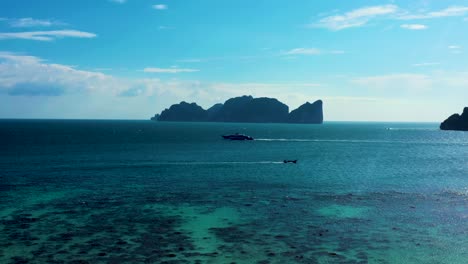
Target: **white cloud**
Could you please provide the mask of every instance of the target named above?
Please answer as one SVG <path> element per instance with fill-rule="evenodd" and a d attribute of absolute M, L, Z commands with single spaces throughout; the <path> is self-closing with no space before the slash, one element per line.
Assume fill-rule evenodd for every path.
<path fill-rule="evenodd" d="M 169 30 L 174 29 L 174 27 L 166 26 L 158 26 L 158 30 Z"/>
<path fill-rule="evenodd" d="M 402 73 L 404 74 L 393 74 L 373 76 L 355 78 L 351 80 L 352 83 L 372 89 L 384 90 L 393 91 L 393 92 L 405 90 L 410 91 L 424 91 L 430 89 L 433 83 L 433 81 L 429 76 L 422 74 Z"/>
<path fill-rule="evenodd" d="M 145 68 L 143 71 L 147 73 L 169 73 L 173 74 L 177 73 L 196 72 L 200 71 L 197 69 L 179 68 L 155 68 L 147 67 L 149 68 Z"/>
<path fill-rule="evenodd" d="M 13 91 L 16 87 L 26 85 L 32 85 L 35 87 L 58 87 L 64 91 L 78 91 L 85 90 L 114 89 L 112 86 L 116 84 L 112 77 L 98 72 L 84 71 L 65 65 L 46 63 L 39 58 L 32 56 L 19 55 L 14 53 L 0 52 L 0 86 L 1 90 Z"/>
<path fill-rule="evenodd" d="M 183 100 L 197 103 L 205 108 L 234 96 L 250 94 L 256 97 L 274 97 L 289 105 L 291 110 L 307 101 L 324 99 L 327 120 L 419 120 L 431 121 L 444 118 L 451 112 L 450 107 L 459 108 L 458 101 L 462 102 L 467 96 L 468 72 L 433 72 L 429 74 L 415 74 L 409 73 L 356 77 L 344 76 L 337 85 L 351 87 L 346 90 L 322 83 L 257 83 L 216 83 L 193 80 L 183 81 L 175 80 L 165 81 L 155 78 L 125 78 L 90 70 L 81 70 L 75 67 L 48 62 L 36 57 L 0 51 L 0 105 L 8 105 L 0 109 L 0 117 L 21 117 L 96 118 L 148 118 L 172 104 Z M 444 107 L 434 107 L 434 102 L 444 104 Z M 84 108 L 78 106 L 85 103 L 88 107 Z M 48 96 L 47 100 L 37 96 Z M 368 96 L 362 96 L 364 90 Z M 446 113 L 439 109 L 448 109 Z"/>
<path fill-rule="evenodd" d="M 75 38 L 94 38 L 98 36 L 93 33 L 86 32 L 74 30 L 56 30 L 54 31 L 38 31 L 22 32 L 0 33 L 0 40 L 5 39 L 23 39 L 27 40 L 46 41 L 51 41 L 60 38 L 70 37 Z"/>
<path fill-rule="evenodd" d="M 425 62 L 423 63 L 417 63 L 412 65 L 412 66 L 417 67 L 421 67 L 436 66 L 441 64 L 437 62 Z"/>
<path fill-rule="evenodd" d="M 395 5 L 381 5 L 379 6 L 373 6 L 356 9 L 346 13 L 339 15 L 330 16 L 323 18 L 317 23 L 310 26 L 325 28 L 336 31 L 348 28 L 364 26 L 371 20 L 377 17 L 396 13 L 398 11 L 398 7 Z"/>
<path fill-rule="evenodd" d="M 319 49 L 315 48 L 296 48 L 285 52 L 284 55 L 318 55 L 322 53 Z"/>
<path fill-rule="evenodd" d="M 439 18 L 448 17 L 463 16 L 467 14 L 468 14 L 468 7 L 464 6 L 452 6 L 442 10 L 429 12 L 421 12 L 417 14 L 411 14 L 409 13 L 401 15 L 397 18 L 405 20 L 428 19 Z"/>
<path fill-rule="evenodd" d="M 72 94 L 98 94 L 110 96 L 160 96 L 175 103 L 181 100 L 195 100 L 205 107 L 233 96 L 238 96 L 244 94 L 251 94 L 255 96 L 266 96 L 286 99 L 292 96 L 291 89 L 296 91 L 296 97 L 302 98 L 309 96 L 308 100 L 319 99 L 297 91 L 303 89 L 311 92 L 311 88 L 317 88 L 322 85 L 315 83 L 215 83 L 195 81 L 180 81 L 176 80 L 164 81 L 154 78 L 138 78 L 134 79 L 122 78 L 96 71 L 90 71 L 80 70 L 70 66 L 47 62 L 37 57 L 5 52 L 0 52 L 0 94 L 21 95 L 48 95 L 52 96 Z M 156 72 L 171 72 L 183 70 L 194 70 L 190 69 L 169 68 L 169 69 L 157 69 Z M 148 72 L 154 72 L 150 67 Z"/>
<path fill-rule="evenodd" d="M 396 74 L 388 74 L 373 76 L 367 76 L 356 78 L 352 78 L 349 85 L 353 85 L 355 89 L 364 92 L 368 95 L 372 95 L 380 97 L 398 99 L 407 99 L 410 101 L 431 101 L 445 102 L 447 108 L 454 106 L 456 104 L 460 104 L 464 105 L 463 99 L 468 97 L 468 72 L 459 72 L 435 70 L 425 74 L 404 73 Z M 406 110 L 410 111 L 411 107 Z"/>
<path fill-rule="evenodd" d="M 10 19 L 9 24 L 13 27 L 48 27 L 56 25 L 63 25 L 63 23 L 57 21 L 45 20 L 29 18 L 21 18 L 19 19 Z"/>
<path fill-rule="evenodd" d="M 241 56 L 228 56 L 216 57 L 196 58 L 182 59 L 176 60 L 176 62 L 187 63 L 212 62 L 210 61 L 241 61 L 257 59 L 272 57 L 270 56 L 258 56 L 248 55 L 245 55 Z M 284 55 L 282 54 L 278 54 L 278 56 L 280 55 Z"/>
<path fill-rule="evenodd" d="M 333 50 L 329 52 L 332 54 L 345 54 L 345 51 L 341 50 Z"/>
<path fill-rule="evenodd" d="M 425 11 L 413 12 L 404 10 L 393 4 L 385 5 L 365 7 L 353 10 L 342 14 L 329 16 L 328 16 L 321 19 L 316 23 L 309 26 L 314 27 L 328 28 L 326 29 L 337 31 L 349 28 L 364 26 L 373 20 L 379 18 L 395 20 L 408 20 L 431 19 L 450 17 L 456 17 L 468 15 L 468 6 L 451 6 L 441 10 L 435 11 Z M 400 27 L 413 30 L 419 30 L 426 29 L 427 25 L 417 24 L 405 24 Z"/>
<path fill-rule="evenodd" d="M 104 71 L 111 71 L 114 69 L 110 68 L 94 68 L 93 71 L 101 72 Z"/>
<path fill-rule="evenodd" d="M 458 54 L 462 53 L 462 48 L 464 47 L 457 45 L 451 45 L 449 46 L 448 47 L 448 48 L 452 54 Z"/>
<path fill-rule="evenodd" d="M 186 63 L 196 63 L 204 61 L 201 59 L 179 59 L 181 60 L 177 60 L 177 62 Z"/>
<path fill-rule="evenodd" d="M 163 94 L 171 94 L 171 96 L 189 94 L 188 89 L 193 89 L 193 82 L 174 85 L 174 82 L 163 82 L 156 78 L 152 78 L 132 79 L 122 78 L 96 71 L 79 70 L 74 67 L 60 64 L 49 63 L 37 57 L 7 52 L 0 52 L 0 95 L 3 94 L 29 96 L 62 96 L 76 94 L 98 94 L 104 96 L 149 96 Z"/>
<path fill-rule="evenodd" d="M 420 24 L 403 24 L 399 27 L 406 29 L 413 30 L 424 30 L 428 28 L 426 25 Z"/>
<path fill-rule="evenodd" d="M 334 50 L 328 51 L 322 50 L 315 48 L 295 48 L 288 51 L 281 53 L 281 55 L 286 56 L 305 55 L 313 55 L 330 54 L 334 54 L 336 55 L 343 54 L 346 52 L 342 50 Z"/>
<path fill-rule="evenodd" d="M 108 1 L 120 4 L 126 3 L 126 0 L 110 0 Z"/>
<path fill-rule="evenodd" d="M 164 4 L 156 4 L 152 6 L 153 9 L 160 10 L 164 10 L 168 9 L 168 6 Z"/>

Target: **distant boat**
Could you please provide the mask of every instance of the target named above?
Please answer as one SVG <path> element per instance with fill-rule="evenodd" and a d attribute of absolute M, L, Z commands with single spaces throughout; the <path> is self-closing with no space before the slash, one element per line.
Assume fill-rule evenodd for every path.
<path fill-rule="evenodd" d="M 292 163 L 296 164 L 297 162 L 297 160 L 285 160 L 282 162 L 287 163 Z"/>
<path fill-rule="evenodd" d="M 252 137 L 245 135 L 237 133 L 230 135 L 225 135 L 221 136 L 225 139 L 232 140 L 255 140 Z"/>

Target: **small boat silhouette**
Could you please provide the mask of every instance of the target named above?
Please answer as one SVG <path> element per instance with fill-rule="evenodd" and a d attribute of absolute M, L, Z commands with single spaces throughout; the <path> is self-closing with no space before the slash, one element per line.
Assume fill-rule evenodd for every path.
<path fill-rule="evenodd" d="M 297 160 L 285 160 L 282 162 L 287 163 L 292 163 L 296 164 L 297 162 Z"/>
<path fill-rule="evenodd" d="M 221 136 L 225 139 L 234 140 L 253 140 L 253 138 L 249 136 L 237 133 L 230 135 L 223 135 Z"/>

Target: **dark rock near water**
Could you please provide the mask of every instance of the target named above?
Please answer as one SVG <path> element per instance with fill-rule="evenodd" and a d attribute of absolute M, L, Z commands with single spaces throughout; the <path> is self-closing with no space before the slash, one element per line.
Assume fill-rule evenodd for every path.
<path fill-rule="evenodd" d="M 190 103 L 182 102 L 179 104 L 172 105 L 169 109 L 165 109 L 160 115 L 156 115 L 150 120 L 159 121 L 181 121 L 204 122 L 234 122 L 257 123 L 296 123 L 319 124 L 323 123 L 323 103 L 320 99 L 312 104 L 308 102 L 304 104 L 297 109 L 289 113 L 289 107 L 276 99 L 272 98 L 254 98 L 251 96 L 242 96 L 229 99 L 223 104 L 217 104 L 206 110 L 194 103 Z"/>
<path fill-rule="evenodd" d="M 289 114 L 288 121 L 290 123 L 323 123 L 323 101 L 319 100 L 315 102 L 311 104 L 311 103 L 307 102 L 295 110 L 294 110 Z"/>
<path fill-rule="evenodd" d="M 270 123 L 283 122 L 287 116 L 289 110 L 288 106 L 275 99 L 269 98 L 254 98 L 251 96 L 241 96 L 243 97 L 238 97 L 227 100 L 223 106 L 219 109 L 213 117 L 212 121 L 229 122 L 239 122 L 262 123 Z"/>
<path fill-rule="evenodd" d="M 199 106 L 195 103 L 190 104 L 185 102 L 180 102 L 182 103 L 173 105 L 168 109 L 164 110 L 159 116 L 158 121 L 206 121 L 207 117 L 207 112 L 203 108 Z"/>
<path fill-rule="evenodd" d="M 218 116 L 220 111 L 223 109 L 224 105 L 221 103 L 219 103 L 214 105 L 205 111 L 207 111 L 207 114 L 208 120 L 213 120 Z"/>
<path fill-rule="evenodd" d="M 465 107 L 463 112 L 462 115 L 456 114 L 454 114 L 447 119 L 443 122 L 441 123 L 440 128 L 442 130 L 451 130 L 464 131 L 468 131 L 468 107 Z"/>
<path fill-rule="evenodd" d="M 150 117 L 152 118 L 150 120 L 154 121 L 158 121 L 158 120 L 160 116 L 159 114 L 154 115 L 156 116 Z"/>

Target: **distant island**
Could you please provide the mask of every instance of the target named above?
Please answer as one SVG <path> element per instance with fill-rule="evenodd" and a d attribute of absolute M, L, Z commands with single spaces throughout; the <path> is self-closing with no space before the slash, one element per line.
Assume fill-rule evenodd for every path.
<path fill-rule="evenodd" d="M 443 122 L 441 123 L 440 128 L 442 130 L 453 130 L 464 131 L 468 131 L 468 107 L 465 107 L 463 112 L 462 115 L 456 114 L 454 114 L 447 119 Z"/>
<path fill-rule="evenodd" d="M 195 103 L 182 102 L 174 105 L 151 118 L 154 121 L 168 121 L 191 122 L 232 122 L 255 123 L 291 123 L 314 124 L 323 124 L 323 103 L 320 99 L 312 103 L 307 102 L 296 109 L 290 112 L 288 106 L 274 98 L 254 98 L 251 96 L 242 96 L 229 99 L 223 104 L 216 104 L 206 110 Z"/>

